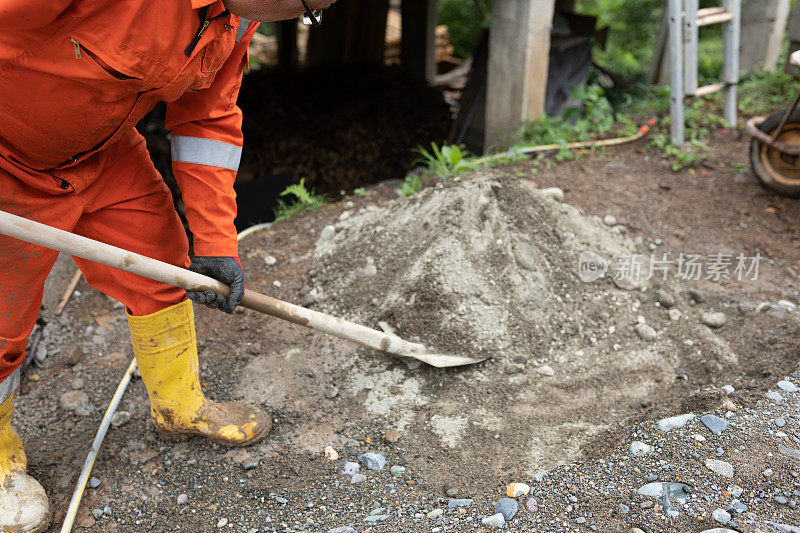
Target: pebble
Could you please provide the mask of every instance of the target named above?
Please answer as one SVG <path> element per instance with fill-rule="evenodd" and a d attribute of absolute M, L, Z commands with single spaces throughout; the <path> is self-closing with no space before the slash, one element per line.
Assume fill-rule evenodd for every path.
<path fill-rule="evenodd" d="M 656 301 L 658 301 L 660 305 L 667 309 L 673 308 L 676 303 L 675 298 L 672 293 L 664 289 L 658 289 L 656 292 Z"/>
<path fill-rule="evenodd" d="M 334 386 L 330 385 L 326 387 L 325 392 L 325 397 L 329 399 L 332 399 L 338 396 L 339 392 L 338 388 Z"/>
<path fill-rule="evenodd" d="M 246 461 L 242 463 L 242 467 L 243 467 L 245 471 L 248 471 L 256 469 L 259 465 L 261 460 L 257 459 L 253 459 L 255 460 Z"/>
<path fill-rule="evenodd" d="M 733 478 L 734 472 L 733 466 L 729 463 L 724 461 L 708 458 L 705 462 L 705 466 L 712 471 L 724 477 L 729 478 Z"/>
<path fill-rule="evenodd" d="M 76 379 L 73 379 L 70 385 L 73 390 L 79 390 L 83 388 L 85 383 L 83 379 L 78 377 L 74 378 Z M 34 374 L 30 376 L 31 381 L 39 381 L 38 380 L 38 374 Z M 37 379 L 35 380 L 33 379 L 34 375 L 36 375 Z"/>
<path fill-rule="evenodd" d="M 427 513 L 426 517 L 430 519 L 434 519 L 438 518 L 443 515 L 444 512 L 442 508 L 437 508 Z"/>
<path fill-rule="evenodd" d="M 784 505 L 788 504 L 789 499 L 784 496 L 780 495 L 777 495 L 773 497 L 774 501 L 782 505 Z"/>
<path fill-rule="evenodd" d="M 702 314 L 701 318 L 701 322 L 707 326 L 713 328 L 719 328 L 723 326 L 727 320 L 727 316 L 722 312 L 707 312 Z"/>
<path fill-rule="evenodd" d="M 103 510 L 98 508 L 94 508 L 92 511 L 92 514 L 95 519 L 98 520 L 103 516 Z"/>
<path fill-rule="evenodd" d="M 359 463 L 363 464 L 367 468 L 370 470 L 377 471 L 383 470 L 386 463 L 386 459 L 383 454 L 375 452 L 367 452 L 359 457 Z"/>
<path fill-rule="evenodd" d="M 691 413 L 684 414 L 675 416 L 662 419 L 657 422 L 659 429 L 666 432 L 682 427 L 691 420 L 695 418 L 695 414 Z"/>
<path fill-rule="evenodd" d="M 371 515 L 365 518 L 364 522 L 368 523 L 372 523 L 372 524 L 385 521 L 391 517 L 391 515 L 387 514 L 381 514 L 379 515 Z"/>
<path fill-rule="evenodd" d="M 551 367 L 547 365 L 542 365 L 537 369 L 537 373 L 543 376 L 549 376 L 547 377 L 554 376 L 555 372 L 552 367 Z"/>
<path fill-rule="evenodd" d="M 335 461 L 339 459 L 339 453 L 331 446 L 327 446 L 324 450 L 324 454 L 327 459 L 331 461 Z"/>
<path fill-rule="evenodd" d="M 682 314 L 680 310 L 673 308 L 668 310 L 668 315 L 671 321 L 677 321 L 681 319 Z"/>
<path fill-rule="evenodd" d="M 731 424 L 726 420 L 711 414 L 706 414 L 701 417 L 700 420 L 707 428 L 713 435 L 719 435 Z"/>
<path fill-rule="evenodd" d="M 180 494 L 177 498 L 177 504 L 180 505 L 184 505 L 188 504 L 189 499 L 187 494 L 183 493 L 184 494 Z"/>
<path fill-rule="evenodd" d="M 653 341 L 657 338 L 657 333 L 655 329 L 645 323 L 638 323 L 634 328 L 637 334 L 642 340 L 648 341 Z"/>
<path fill-rule="evenodd" d="M 778 427 L 783 427 L 786 425 L 786 421 L 784 418 L 780 417 L 779 417 L 774 420 L 774 424 Z"/>
<path fill-rule="evenodd" d="M 647 500 L 640 503 L 639 507 L 644 510 L 653 508 L 655 504 L 652 500 Z"/>
<path fill-rule="evenodd" d="M 605 215 L 603 219 L 604 224 L 608 226 L 613 226 L 617 225 L 617 220 L 615 216 L 608 214 L 610 215 Z"/>
<path fill-rule="evenodd" d="M 392 476 L 398 477 L 403 475 L 406 471 L 406 467 L 398 465 L 393 465 L 390 470 Z"/>
<path fill-rule="evenodd" d="M 727 512 L 720 508 L 718 508 L 712 512 L 712 518 L 717 522 L 723 525 L 728 525 L 731 520 L 731 515 Z"/>
<path fill-rule="evenodd" d="M 60 398 L 60 402 L 63 409 L 74 413 L 81 416 L 85 416 L 91 413 L 94 408 L 89 402 L 88 396 L 85 392 L 78 390 L 64 393 Z"/>
<path fill-rule="evenodd" d="M 359 464 L 355 462 L 347 462 L 341 467 L 340 473 L 344 476 L 351 477 L 359 472 L 360 468 Z"/>
<path fill-rule="evenodd" d="M 469 507 L 474 503 L 473 499 L 448 499 L 448 508 L 452 509 L 456 508 L 465 507 Z"/>
<path fill-rule="evenodd" d="M 92 476 L 89 480 L 88 484 L 93 489 L 98 487 L 101 485 L 101 481 L 96 477 Z"/>
<path fill-rule="evenodd" d="M 278 259 L 271 255 L 266 255 L 265 258 L 265 262 L 268 266 L 272 266 L 276 264 Z"/>
<path fill-rule="evenodd" d="M 332 225 L 326 225 L 323 229 L 320 234 L 319 240 L 325 242 L 323 241 L 328 241 L 332 239 L 335 235 L 336 231 L 335 227 Z"/>
<path fill-rule="evenodd" d="M 512 483 L 507 486 L 506 495 L 511 498 L 515 498 L 529 494 L 531 490 L 530 486 L 524 483 Z"/>
<path fill-rule="evenodd" d="M 733 386 L 729 385 L 726 385 L 720 388 L 728 394 L 731 394 L 735 392 L 735 388 Z"/>
<path fill-rule="evenodd" d="M 545 188 L 538 191 L 544 196 L 550 198 L 558 202 L 562 202 L 564 197 L 564 193 L 562 189 L 555 187 L 548 187 L 550 188 Z"/>
<path fill-rule="evenodd" d="M 765 397 L 778 403 L 782 402 L 784 399 L 782 395 L 779 392 L 775 391 L 768 391 L 770 392 L 765 393 Z"/>
<path fill-rule="evenodd" d="M 519 374 L 523 372 L 525 368 L 524 364 L 509 362 L 504 365 L 503 369 L 506 374 L 511 375 Z"/>
<path fill-rule="evenodd" d="M 103 514 L 107 516 L 111 516 L 112 512 L 112 510 L 110 506 L 106 505 L 103 509 Z"/>
<path fill-rule="evenodd" d="M 543 477 L 541 473 L 535 473 L 533 476 L 533 481 L 537 483 L 539 483 L 543 481 Z"/>
<path fill-rule="evenodd" d="M 127 411 L 118 411 L 112 416 L 111 423 L 112 427 L 120 427 L 128 423 L 131 419 L 131 413 Z"/>
<path fill-rule="evenodd" d="M 575 520 L 576 524 L 577 524 L 581 525 L 587 522 L 585 517 L 579 517 Z"/>
<path fill-rule="evenodd" d="M 793 393 L 799 390 L 797 386 L 791 382 L 786 380 L 782 380 L 777 383 L 777 386 L 785 392 Z"/>
<path fill-rule="evenodd" d="M 689 296 L 691 300 L 697 303 L 703 303 L 707 300 L 704 292 L 698 289 L 691 288 L 687 291 Z"/>
<path fill-rule="evenodd" d="M 342 527 L 338 527 L 330 529 L 329 529 L 327 533 L 357 533 L 357 530 L 350 526 L 340 526 Z"/>
<path fill-rule="evenodd" d="M 630 443 L 629 450 L 632 456 L 641 456 L 649 454 L 653 452 L 654 448 L 646 443 L 639 441 L 634 441 Z"/>
<path fill-rule="evenodd" d="M 398 441 L 401 435 L 399 431 L 395 429 L 387 429 L 384 435 L 384 440 L 388 443 L 394 443 Z"/>
<path fill-rule="evenodd" d="M 526 509 L 531 513 L 539 511 L 538 510 L 538 501 L 534 496 L 527 498 L 525 505 Z"/>
<path fill-rule="evenodd" d="M 743 492 L 744 492 L 742 488 L 736 485 L 732 485 L 728 486 L 727 491 L 735 498 L 739 498 Z"/>
<path fill-rule="evenodd" d="M 768 468 L 762 472 L 762 475 L 765 477 L 769 478 L 769 477 L 773 476 L 774 473 L 772 469 Z"/>
<path fill-rule="evenodd" d="M 228 525 L 228 519 L 226 518 L 221 518 L 217 523 L 216 527 L 218 528 L 222 528 Z"/>
<path fill-rule="evenodd" d="M 481 522 L 484 526 L 492 527 L 501 528 L 505 526 L 505 520 L 503 514 L 498 513 L 493 515 L 484 517 Z"/>
<path fill-rule="evenodd" d="M 516 515 L 518 511 L 519 507 L 518 503 L 515 499 L 507 498 L 502 498 L 495 504 L 495 513 L 498 513 L 502 515 L 505 521 L 511 521 Z"/>
<path fill-rule="evenodd" d="M 351 484 L 355 484 L 363 482 L 367 479 L 365 475 L 360 473 L 356 473 L 358 474 L 353 475 L 351 479 Z"/>

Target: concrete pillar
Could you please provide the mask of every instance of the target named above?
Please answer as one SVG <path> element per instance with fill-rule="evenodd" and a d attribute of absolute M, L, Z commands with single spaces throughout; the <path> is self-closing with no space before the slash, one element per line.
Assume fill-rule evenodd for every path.
<path fill-rule="evenodd" d="M 800 75 L 800 69 L 789 64 L 789 57 L 791 53 L 799 49 L 800 49 L 800 2 L 795 2 L 791 9 L 787 26 L 786 35 L 788 41 L 789 41 L 784 68 L 785 72 L 796 76 Z"/>
<path fill-rule="evenodd" d="M 485 148 L 498 148 L 504 145 L 526 119 L 535 119 L 543 116 L 549 63 L 550 40 L 555 0 L 494 0 L 490 31 L 488 72 L 485 121 L 486 125 Z"/>
<path fill-rule="evenodd" d="M 436 27 L 438 23 L 438 0 L 402 0 L 401 8 L 402 20 L 401 61 L 404 68 L 415 77 L 432 81 L 436 74 Z"/>
<path fill-rule="evenodd" d="M 749 0 L 742 5 L 741 44 L 740 69 L 747 71 L 758 67 L 766 71 L 774 71 L 783 45 L 783 39 L 790 8 L 790 0 Z"/>

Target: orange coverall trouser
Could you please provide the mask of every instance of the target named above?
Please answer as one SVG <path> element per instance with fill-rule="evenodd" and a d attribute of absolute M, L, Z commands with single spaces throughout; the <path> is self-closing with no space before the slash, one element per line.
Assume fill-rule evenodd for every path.
<path fill-rule="evenodd" d="M 143 138 L 134 130 L 104 151 L 105 163 L 98 177 L 84 190 L 58 196 L 54 196 L 32 187 L 0 169 L 0 210 L 8 212 L 185 268 L 189 263 L 187 238 L 173 205 L 171 194 L 151 161 Z M 0 235 L 0 382 L 20 366 L 23 360 L 28 337 L 39 314 L 45 280 L 57 257 L 56 251 Z M 185 300 L 184 290 L 82 259 L 72 257 L 90 285 L 122 303 L 136 316 L 153 313 Z"/>

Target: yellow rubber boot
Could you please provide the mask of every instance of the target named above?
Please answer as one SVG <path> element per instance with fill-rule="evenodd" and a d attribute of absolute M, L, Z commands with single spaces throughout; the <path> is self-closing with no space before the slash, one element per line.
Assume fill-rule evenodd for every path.
<path fill-rule="evenodd" d="M 0 531 L 7 533 L 31 533 L 44 531 L 49 526 L 50 514 L 49 502 L 43 487 L 33 478 L 26 474 L 27 463 L 21 440 L 15 430 L 11 428 L 10 424 L 14 409 L 14 397 L 12 393 L 0 406 Z"/>
<path fill-rule="evenodd" d="M 239 403 L 215 403 L 204 397 L 199 380 L 198 360 L 192 303 L 188 300 L 150 315 L 142 316 L 128 316 L 132 345 L 139 369 L 150 398 L 152 421 L 159 434 L 167 440 L 183 440 L 193 435 L 202 435 L 219 444 L 230 446 L 246 446 L 254 444 L 265 438 L 271 428 L 271 418 L 265 413 L 253 407 Z"/>

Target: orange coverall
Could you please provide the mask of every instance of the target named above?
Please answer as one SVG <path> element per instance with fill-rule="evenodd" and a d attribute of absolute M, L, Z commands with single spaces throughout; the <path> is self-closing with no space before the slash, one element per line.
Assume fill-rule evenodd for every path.
<path fill-rule="evenodd" d="M 197 256 L 237 257 L 238 253 L 234 224 L 236 208 L 233 186 L 242 146 L 241 110 L 235 105 L 247 57 L 247 45 L 257 25 L 228 13 L 220 0 L 15 0 L 0 0 L 0 209 L 21 216 L 184 267 L 189 265 L 187 240 L 168 191 L 151 162 L 142 137 L 133 127 L 158 101 L 167 101 L 167 129 L 171 130 L 173 170 L 182 192 Z M 16 387 L 29 333 L 38 315 L 45 280 L 58 253 L 0 235 L 0 393 Z M 123 303 L 134 316 L 150 314 L 185 300 L 185 291 L 98 264 L 74 258 L 90 285 Z"/>

